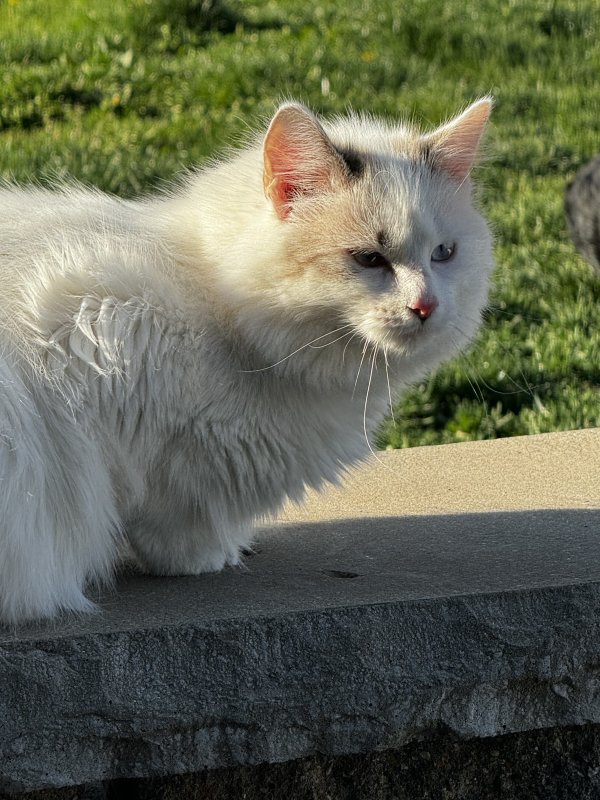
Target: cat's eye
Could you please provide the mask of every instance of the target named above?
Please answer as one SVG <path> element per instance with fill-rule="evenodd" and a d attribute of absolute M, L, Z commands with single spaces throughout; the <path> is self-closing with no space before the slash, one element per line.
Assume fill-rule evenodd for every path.
<path fill-rule="evenodd" d="M 442 262 L 449 261 L 453 257 L 455 250 L 455 243 L 450 244 L 442 243 L 437 246 L 431 253 L 431 261 L 436 262 Z"/>
<path fill-rule="evenodd" d="M 378 267 L 391 268 L 391 263 L 384 255 L 377 251 L 350 251 L 351 254 L 356 263 L 365 268 L 376 268 Z"/>

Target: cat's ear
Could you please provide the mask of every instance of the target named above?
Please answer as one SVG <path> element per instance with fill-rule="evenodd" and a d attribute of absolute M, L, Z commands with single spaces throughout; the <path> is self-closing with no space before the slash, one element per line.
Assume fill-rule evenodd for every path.
<path fill-rule="evenodd" d="M 422 142 L 427 152 L 428 158 L 436 169 L 443 171 L 454 180 L 461 182 L 467 179 L 477 159 L 480 144 L 492 107 L 492 98 L 486 97 L 474 103 L 461 114 L 431 133 L 422 137 Z"/>
<path fill-rule="evenodd" d="M 319 122 L 309 110 L 300 104 L 286 104 L 279 109 L 272 120 L 264 141 L 264 171 L 263 178 L 265 193 L 272 203 L 277 216 L 284 221 L 290 215 L 295 198 L 334 188 L 337 182 L 344 177 L 344 165 L 343 158 L 331 142 Z"/>

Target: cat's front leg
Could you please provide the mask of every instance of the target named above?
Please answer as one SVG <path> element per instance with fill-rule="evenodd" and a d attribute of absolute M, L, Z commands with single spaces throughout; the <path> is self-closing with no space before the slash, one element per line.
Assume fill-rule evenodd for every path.
<path fill-rule="evenodd" d="M 166 511 L 139 516 L 127 526 L 126 535 L 142 568 L 156 575 L 193 575 L 218 571 L 227 565 L 239 564 L 242 550 L 250 544 L 252 537 L 252 525 L 227 524 L 215 525 L 191 513 L 185 514 Z"/>
<path fill-rule="evenodd" d="M 35 396 L 15 369 L 0 361 L 0 552 L 0 624 L 14 624 L 53 616 L 62 611 L 89 611 L 95 606 L 83 594 L 88 583 L 101 583 L 110 577 L 118 549 L 119 523 L 109 475 L 98 448 L 53 394 L 38 386 Z"/>

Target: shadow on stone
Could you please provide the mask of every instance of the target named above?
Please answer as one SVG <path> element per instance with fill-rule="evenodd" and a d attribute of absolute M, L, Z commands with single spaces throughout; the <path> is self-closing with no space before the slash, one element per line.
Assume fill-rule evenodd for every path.
<path fill-rule="evenodd" d="M 598 642 L 600 638 L 600 510 L 551 510 L 347 519 L 280 526 L 263 530 L 259 551 L 245 568 L 190 578 L 150 578 L 131 574 L 120 579 L 117 592 L 98 597 L 103 613 L 0 633 L 0 791 L 21 791 L 68 785 L 285 762 L 321 754 L 309 770 L 320 769 L 324 759 L 368 752 L 377 764 L 379 750 L 397 750 L 443 730 L 457 738 L 475 740 L 534 730 L 600 723 Z"/>
<path fill-rule="evenodd" d="M 285 763 L 221 769 L 165 778 L 111 781 L 100 784 L 34 792 L 26 796 L 26 800 L 238 800 L 377 800 L 526 800 L 596 800 L 600 795 L 600 725 L 587 725 L 575 728 L 539 730 L 478 740 L 463 741 L 443 732 L 433 732 L 427 741 L 414 742 L 400 749 L 334 758 L 318 755 Z M 12 800 L 10 795 L 0 794 L 0 800 Z"/>

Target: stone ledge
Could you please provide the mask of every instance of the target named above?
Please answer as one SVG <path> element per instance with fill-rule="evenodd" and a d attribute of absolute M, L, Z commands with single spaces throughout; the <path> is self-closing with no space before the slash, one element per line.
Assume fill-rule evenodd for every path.
<path fill-rule="evenodd" d="M 15 792 L 117 779 L 178 774 L 212 768 L 288 761 L 317 753 L 332 756 L 397 748 L 442 729 L 464 739 L 600 722 L 600 486 L 600 429 L 524 438 L 385 453 L 350 478 L 345 488 L 311 498 L 302 510 L 287 509 L 278 524 L 264 529 L 256 552 L 245 568 L 197 578 L 155 579 L 132 575 L 120 578 L 119 592 L 99 597 L 103 613 L 0 634 L 0 791 Z"/>
<path fill-rule="evenodd" d="M 162 778 L 126 779 L 86 785 L 35 791 L 26 795 L 26 800 L 210 800 L 392 800 L 507 800 L 597 800 L 600 795 L 600 725 L 586 725 L 555 729 L 544 729 L 496 737 L 461 740 L 444 731 L 430 732 L 426 739 L 412 742 L 398 749 L 335 757 L 316 755 L 284 763 L 224 768 Z M 0 800 L 12 800 L 12 796 L 0 792 Z"/>

